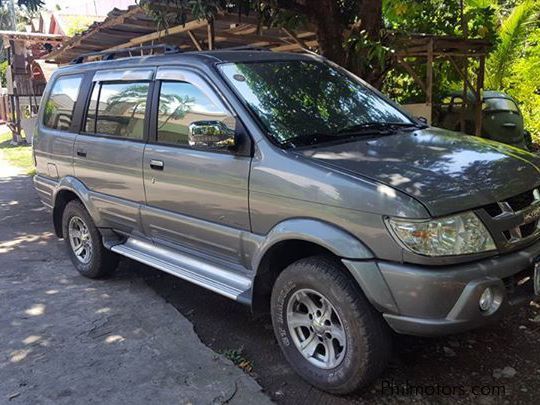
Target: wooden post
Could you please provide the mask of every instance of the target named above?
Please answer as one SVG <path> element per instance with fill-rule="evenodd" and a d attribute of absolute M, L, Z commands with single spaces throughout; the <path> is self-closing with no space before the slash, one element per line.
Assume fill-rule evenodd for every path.
<path fill-rule="evenodd" d="M 460 128 L 461 132 L 465 133 L 466 127 L 465 116 L 468 103 L 467 90 L 468 86 L 467 81 L 468 83 L 468 57 L 462 58 L 463 62 L 463 76 L 462 99 L 462 105 L 460 113 Z"/>
<path fill-rule="evenodd" d="M 215 35 L 214 25 L 214 21 L 213 19 L 209 19 L 207 24 L 208 40 L 208 50 L 212 50 L 214 49 Z"/>
<path fill-rule="evenodd" d="M 195 36 L 191 30 L 188 30 L 187 32 L 193 44 L 198 51 L 202 51 L 202 47 L 198 40 Z"/>
<path fill-rule="evenodd" d="M 302 48 L 305 49 L 309 49 L 305 42 L 302 39 L 298 38 L 298 37 L 294 31 L 291 31 L 285 28 L 282 28 L 282 32 L 283 31 L 297 44 Z"/>
<path fill-rule="evenodd" d="M 479 67 L 477 78 L 476 98 L 475 111 L 475 136 L 482 136 L 482 123 L 483 113 L 482 109 L 483 103 L 483 91 L 484 83 L 485 61 L 485 55 L 480 56 Z"/>
<path fill-rule="evenodd" d="M 430 39 L 428 44 L 427 55 L 426 90 L 426 103 L 432 107 L 433 103 L 433 64 L 434 58 L 433 45 L 433 39 Z"/>

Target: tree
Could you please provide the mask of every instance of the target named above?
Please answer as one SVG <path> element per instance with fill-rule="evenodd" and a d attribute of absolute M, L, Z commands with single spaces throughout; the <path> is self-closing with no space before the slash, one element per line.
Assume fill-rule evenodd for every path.
<path fill-rule="evenodd" d="M 355 38 L 372 41 L 379 41 L 381 30 L 383 26 L 382 11 L 382 0 L 264 0 L 258 1 L 252 0 L 139 0 L 139 4 L 147 10 L 161 26 L 167 27 L 173 24 L 184 24 L 189 14 L 201 19 L 214 19 L 219 9 L 242 14 L 255 13 L 259 18 L 267 23 L 282 26 L 296 28 L 300 25 L 308 23 L 315 27 L 319 45 L 319 50 L 322 55 L 341 65 L 349 68 L 365 78 L 374 72 L 362 71 L 363 65 L 355 64 L 354 52 L 358 53 L 359 48 L 346 44 L 350 41 L 355 44 Z"/>

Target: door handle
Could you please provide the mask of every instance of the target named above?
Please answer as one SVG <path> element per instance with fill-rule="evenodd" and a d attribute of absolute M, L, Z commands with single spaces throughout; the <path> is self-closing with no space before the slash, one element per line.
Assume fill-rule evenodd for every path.
<path fill-rule="evenodd" d="M 77 152 L 76 152 L 78 156 L 86 158 L 85 157 L 87 156 L 87 152 L 83 150 L 77 150 Z"/>
<path fill-rule="evenodd" d="M 157 160 L 153 159 L 151 160 L 150 161 L 150 167 L 155 170 L 163 170 L 164 168 L 164 162 L 160 160 Z"/>

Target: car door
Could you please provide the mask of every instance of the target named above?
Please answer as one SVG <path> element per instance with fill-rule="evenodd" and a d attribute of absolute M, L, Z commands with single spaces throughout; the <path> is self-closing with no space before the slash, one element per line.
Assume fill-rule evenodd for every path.
<path fill-rule="evenodd" d="M 74 147 L 74 174 L 90 190 L 93 203 L 100 216 L 100 220 L 104 225 L 128 233 L 140 232 L 139 210 L 145 200 L 142 176 L 142 163 L 144 147 L 147 134 L 146 116 L 149 99 L 151 92 L 154 69 L 119 70 L 99 71 L 93 76 L 93 85 L 86 107 L 84 125 L 76 139 Z"/>
<path fill-rule="evenodd" d="M 190 70 L 170 67 L 157 69 L 153 103 L 155 115 L 151 123 L 149 142 L 144 151 L 143 168 L 146 205 L 141 212 L 145 231 L 156 243 L 181 248 L 187 248 L 237 262 L 241 261 L 241 250 L 240 245 L 242 233 L 250 230 L 248 203 L 248 182 L 251 158 L 246 147 L 231 149 L 213 146 L 200 137 L 193 128 L 210 127 L 218 131 L 238 133 L 238 142 L 244 145 L 250 142 L 246 133 L 238 130 L 240 123 L 230 109 L 226 107 L 212 86 L 198 74 Z"/>

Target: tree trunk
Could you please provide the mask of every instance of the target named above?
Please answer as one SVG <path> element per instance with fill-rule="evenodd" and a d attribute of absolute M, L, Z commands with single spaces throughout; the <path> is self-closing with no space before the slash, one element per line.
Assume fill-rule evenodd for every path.
<path fill-rule="evenodd" d="M 367 34 L 370 39 L 375 41 L 379 40 L 382 27 L 382 0 L 362 0 L 360 7 L 360 12 L 359 14 L 362 21 L 361 27 L 365 30 Z"/>
<path fill-rule="evenodd" d="M 340 16 L 338 2 L 331 0 L 320 0 L 314 7 L 311 19 L 316 26 L 317 37 L 321 54 L 331 60 L 340 65 L 346 64 L 346 53 L 343 46 L 345 26 Z"/>

